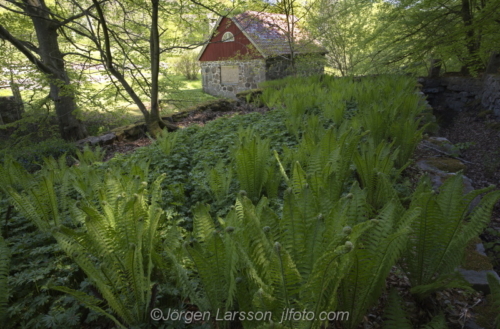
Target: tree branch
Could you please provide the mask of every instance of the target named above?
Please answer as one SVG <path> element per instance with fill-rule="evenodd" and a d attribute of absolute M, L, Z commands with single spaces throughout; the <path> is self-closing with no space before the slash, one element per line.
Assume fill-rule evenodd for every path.
<path fill-rule="evenodd" d="M 75 20 L 87 15 L 89 15 L 91 11 L 95 6 L 95 4 L 93 4 L 78 14 L 72 16 L 67 18 L 62 21 L 58 22 L 55 26 L 57 28 L 63 27 L 64 26 L 74 21 Z M 98 3 L 101 4 L 102 4 L 109 1 L 110 0 L 103 0 Z"/>
<path fill-rule="evenodd" d="M 25 57 L 39 68 L 43 73 L 50 74 L 55 74 L 50 67 L 46 65 L 35 56 L 33 54 L 25 45 L 23 41 L 21 41 L 15 37 L 0 24 L 0 38 L 10 42 L 12 45 L 25 55 Z"/>

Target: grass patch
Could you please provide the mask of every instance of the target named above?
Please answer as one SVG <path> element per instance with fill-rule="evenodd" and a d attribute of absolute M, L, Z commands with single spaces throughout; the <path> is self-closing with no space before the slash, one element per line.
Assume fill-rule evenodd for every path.
<path fill-rule="evenodd" d="M 7 97 L 12 96 L 12 93 L 10 89 L 0 89 L 0 97 Z"/>

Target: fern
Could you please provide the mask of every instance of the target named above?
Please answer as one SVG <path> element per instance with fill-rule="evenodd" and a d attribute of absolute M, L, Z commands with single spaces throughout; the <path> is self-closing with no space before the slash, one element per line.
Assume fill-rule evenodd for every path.
<path fill-rule="evenodd" d="M 155 145 L 166 155 L 169 155 L 174 149 L 176 145 L 177 141 L 177 134 L 173 132 L 168 132 L 165 128 L 157 137 L 157 138 L 154 144 Z"/>
<path fill-rule="evenodd" d="M 397 290 L 393 289 L 389 294 L 388 300 L 388 304 L 384 311 L 384 316 L 385 320 L 383 326 L 384 329 L 413 329 L 411 322 L 406 318 L 406 313 L 402 307 L 403 303 L 401 298 L 398 294 Z"/>
<path fill-rule="evenodd" d="M 408 319 L 408 315 L 403 308 L 403 301 L 399 295 L 396 289 L 392 289 L 390 293 L 387 301 L 387 305 L 384 311 L 384 316 L 385 320 L 382 328 L 387 329 L 410 329 L 414 328 L 410 321 Z M 439 314 L 433 317 L 430 322 L 418 328 L 421 329 L 446 329 L 448 328 L 445 317 L 443 313 L 439 313 Z"/>
<path fill-rule="evenodd" d="M 194 237 L 189 243 L 185 242 L 185 250 L 193 264 L 197 274 L 200 280 L 203 294 L 201 297 L 197 295 L 192 291 L 187 293 L 194 294 L 195 298 L 203 302 L 197 306 L 204 311 L 208 310 L 213 314 L 232 309 L 237 291 L 236 283 L 237 271 L 239 260 L 236 254 L 237 251 L 228 235 L 232 233 L 216 229 L 206 206 L 198 205 L 194 211 L 195 215 L 194 221 L 195 225 Z"/>
<path fill-rule="evenodd" d="M 2 234 L 1 227 L 0 228 L 0 324 L 2 324 L 6 318 L 9 293 L 8 284 L 9 267 L 10 257 L 9 250 L 5 241 Z"/>
<path fill-rule="evenodd" d="M 497 278 L 497 277 L 490 273 L 487 273 L 487 278 L 491 292 L 492 307 L 498 312 L 495 313 L 499 314 L 495 319 L 495 323 L 494 324 L 496 329 L 500 328 L 500 283 Z"/>
<path fill-rule="evenodd" d="M 376 210 L 380 209 L 389 199 L 383 197 L 386 193 L 387 184 L 384 184 L 381 179 L 381 174 L 386 178 L 391 178 L 389 185 L 393 186 L 393 177 L 397 176 L 400 173 L 394 169 L 394 165 L 398 152 L 392 152 L 392 145 L 382 142 L 377 147 L 372 143 L 370 138 L 370 143 L 362 144 L 360 151 L 355 154 L 354 161 L 361 186 L 367 191 L 367 201 Z"/>
<path fill-rule="evenodd" d="M 419 214 L 419 209 L 404 210 L 397 199 L 393 199 L 382 209 L 377 218 L 373 220 L 373 230 L 361 237 L 362 247 L 358 247 L 353 251 L 355 259 L 350 272 L 343 281 L 340 296 L 342 309 L 350 312 L 349 327 L 354 329 L 359 324 L 367 309 L 377 301 L 382 292 L 385 280 L 390 270 L 406 246 L 406 241 L 412 223 Z"/>
<path fill-rule="evenodd" d="M 77 161 L 77 165 L 82 166 L 89 166 L 96 162 L 101 162 L 103 159 L 105 155 L 105 151 L 98 146 L 92 150 L 88 145 L 85 145 L 85 146 L 82 151 L 78 150 L 76 151 Z"/>
<path fill-rule="evenodd" d="M 469 208 L 472 201 L 478 196 L 489 191 L 494 187 L 476 190 L 463 196 L 463 176 L 459 174 L 448 179 L 442 186 L 438 195 L 424 191 L 429 188 L 428 182 L 424 181 L 414 194 L 413 205 L 423 208 L 421 214 L 412 226 L 414 232 L 409 240 L 408 250 L 403 265 L 412 284 L 421 297 L 426 297 L 426 292 L 416 287 L 429 285 L 440 281 L 439 278 L 449 276 L 461 262 L 465 248 L 468 242 L 482 231 L 489 221 L 492 209 L 495 204 L 500 198 L 500 191 L 490 192 L 483 196 L 478 206 L 469 214 Z"/>
<path fill-rule="evenodd" d="M 220 160 L 215 167 L 210 169 L 207 168 L 206 170 L 208 178 L 208 182 L 210 190 L 213 194 L 218 202 L 221 202 L 228 194 L 230 190 L 231 184 L 233 177 L 233 172 L 231 168 L 226 168 L 226 166 L 222 160 Z"/>
<path fill-rule="evenodd" d="M 67 167 L 64 160 L 47 159 L 45 167 L 37 175 L 31 177 L 32 181 L 29 189 L 19 192 L 9 185 L 5 188 L 12 202 L 21 213 L 45 232 L 51 233 L 63 250 L 72 258 L 91 280 L 115 315 L 107 314 L 108 318 L 127 326 L 145 323 L 149 320 L 149 307 L 151 300 L 153 283 L 151 279 L 157 247 L 157 226 L 164 211 L 160 208 L 161 194 L 160 184 L 165 175 L 160 176 L 149 186 L 145 181 L 147 174 L 147 163 L 140 165 L 133 165 L 123 171 L 116 167 L 103 173 L 89 164 L 96 154 L 88 151 L 80 155 L 80 166 Z M 92 309 L 102 313 L 105 308 L 101 308 L 80 292 L 57 286 L 58 290 L 68 292 Z M 66 219 L 71 215 L 72 222 Z"/>
<path fill-rule="evenodd" d="M 347 273 L 354 259 L 350 252 L 356 242 L 371 225 L 370 222 L 359 223 L 360 211 L 346 211 L 350 205 L 364 194 L 359 190 L 352 190 L 355 194 L 341 199 L 330 208 L 322 208 L 321 204 L 329 204 L 321 198 L 328 198 L 328 194 L 315 195 L 307 185 L 298 184 L 295 189 L 285 193 L 283 212 L 281 218 L 269 208 L 267 198 L 262 198 L 256 206 L 243 193 L 238 198 L 234 208 L 225 218 L 219 220 L 220 228 L 214 225 L 206 206 L 196 206 L 194 221 L 194 240 L 186 244 L 186 250 L 193 262 L 201 280 L 204 293 L 209 301 L 210 309 L 238 307 L 240 311 L 271 311 L 276 317 L 272 321 L 280 321 L 279 315 L 284 308 L 306 309 L 318 312 L 335 309 L 336 303 L 335 295 L 341 281 Z M 313 323 L 297 321 L 283 324 L 288 327 L 318 327 L 322 325 L 317 321 Z M 351 228 L 346 226 L 348 222 L 357 223 Z M 324 216 L 320 210 L 326 211 Z M 251 327 L 251 323 L 244 324 Z"/>
<path fill-rule="evenodd" d="M 255 202 L 260 198 L 262 190 L 267 180 L 269 171 L 270 150 L 269 149 L 269 140 L 263 140 L 261 139 L 250 131 L 243 133 L 240 132 L 240 145 L 236 150 L 234 155 L 236 170 L 241 189 L 246 191 L 250 199 L 251 199 Z"/>
<path fill-rule="evenodd" d="M 385 319 L 383 326 L 384 329 L 410 329 L 414 328 L 410 321 L 408 320 L 406 311 L 402 308 L 403 302 L 401 298 L 398 294 L 396 289 L 394 289 L 389 293 L 388 304 L 385 309 L 384 315 Z M 433 317 L 429 323 L 420 327 L 422 329 L 448 329 L 445 318 L 443 312 L 438 315 Z"/>

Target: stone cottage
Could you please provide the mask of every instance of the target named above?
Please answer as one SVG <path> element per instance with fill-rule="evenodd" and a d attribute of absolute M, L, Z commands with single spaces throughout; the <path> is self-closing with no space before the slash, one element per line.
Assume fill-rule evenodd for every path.
<path fill-rule="evenodd" d="M 257 87 L 258 83 L 269 80 L 282 78 L 295 72 L 302 74 L 321 74 L 324 70 L 324 57 L 327 51 L 300 29 L 296 18 L 290 15 L 287 20 L 287 15 L 250 11 L 231 17 L 220 17 L 216 24 L 210 40 L 203 48 L 198 57 L 201 67 L 203 91 L 212 95 L 234 98 L 236 93 Z M 292 56 L 294 59 L 292 69 Z"/>

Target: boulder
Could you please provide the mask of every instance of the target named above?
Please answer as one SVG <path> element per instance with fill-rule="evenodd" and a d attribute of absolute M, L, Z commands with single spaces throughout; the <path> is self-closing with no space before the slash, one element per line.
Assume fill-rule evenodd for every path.
<path fill-rule="evenodd" d="M 143 122 L 140 122 L 126 126 L 117 128 L 112 130 L 113 131 L 110 132 L 115 134 L 117 140 L 129 139 L 130 140 L 135 140 L 145 135 L 145 134 L 147 130 L 146 124 Z"/>
<path fill-rule="evenodd" d="M 426 143 L 431 147 L 436 149 L 447 154 L 452 154 L 456 153 L 456 147 L 447 139 L 443 137 L 429 137 L 423 141 Z"/>
<path fill-rule="evenodd" d="M 420 165 L 418 163 L 417 165 L 422 168 L 428 168 L 445 172 L 450 173 L 455 173 L 466 169 L 466 167 L 460 160 L 452 158 L 442 157 L 430 157 L 419 161 Z"/>
<path fill-rule="evenodd" d="M 466 270 L 459 267 L 458 271 L 463 277 L 467 282 L 469 282 L 476 291 L 481 291 L 486 295 L 490 293 L 490 288 L 487 279 L 487 273 L 492 273 L 500 282 L 500 278 L 497 273 L 493 270 L 483 270 L 479 271 L 471 270 Z"/>
<path fill-rule="evenodd" d="M 464 329 L 484 329 L 484 328 L 480 326 L 472 319 L 468 319 L 465 324 L 463 328 Z"/>
<path fill-rule="evenodd" d="M 186 109 L 180 112 L 167 116 L 162 117 L 163 120 L 173 122 L 178 122 L 194 113 L 207 111 L 222 112 L 226 112 L 234 110 L 234 105 L 236 101 L 227 99 L 217 99 L 215 100 L 211 100 L 197 105 Z"/>
<path fill-rule="evenodd" d="M 438 190 L 441 185 L 450 177 L 457 174 L 453 171 L 458 171 L 464 169 L 465 165 L 457 159 L 445 158 L 438 158 L 432 157 L 430 158 L 426 158 L 419 160 L 416 164 L 418 168 L 428 173 L 430 179 L 434 190 Z M 465 176 L 463 176 L 464 189 L 463 193 L 466 194 L 474 190 L 471 179 Z M 480 200 L 480 195 L 472 201 L 469 209 L 471 210 L 478 204 Z"/>
<path fill-rule="evenodd" d="M 261 89 L 252 89 L 244 91 L 243 91 L 236 94 L 236 97 L 238 101 L 245 103 L 251 103 L 259 100 L 261 93 L 262 95 L 263 90 Z"/>
<path fill-rule="evenodd" d="M 465 280 L 470 283 L 475 290 L 484 292 L 485 294 L 489 294 L 490 290 L 487 278 L 487 273 L 492 273 L 499 281 L 500 279 L 497 273 L 493 270 L 493 266 L 490 260 L 484 252 L 484 246 L 479 238 L 476 238 L 469 242 L 466 248 L 463 266 L 457 269 L 459 273 L 461 273 Z"/>
<path fill-rule="evenodd" d="M 77 141 L 77 146 L 82 147 L 86 145 L 94 146 L 101 145 L 99 146 L 112 144 L 117 138 L 116 134 L 112 132 L 98 137 L 92 136 L 90 136 L 84 139 Z"/>
<path fill-rule="evenodd" d="M 13 96 L 9 97 L 0 97 L 0 124 L 6 124 L 14 122 L 20 120 L 22 117 L 22 113 L 24 112 L 22 108 L 22 104 L 19 104 Z"/>

